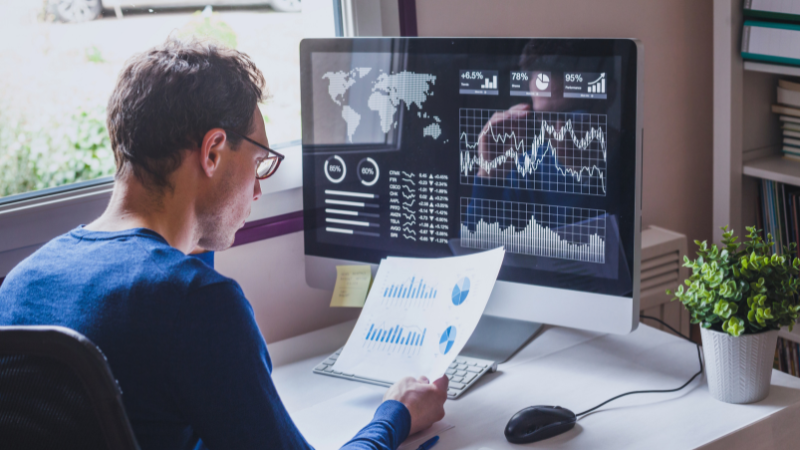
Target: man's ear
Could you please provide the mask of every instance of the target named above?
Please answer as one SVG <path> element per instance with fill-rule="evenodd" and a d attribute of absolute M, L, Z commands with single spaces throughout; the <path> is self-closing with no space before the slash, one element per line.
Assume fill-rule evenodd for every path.
<path fill-rule="evenodd" d="M 200 164 L 203 171 L 208 177 L 212 177 L 218 168 L 222 157 L 222 151 L 226 148 L 227 138 L 226 132 L 220 128 L 215 128 L 208 131 L 205 135 L 201 144 L 200 151 Z"/>

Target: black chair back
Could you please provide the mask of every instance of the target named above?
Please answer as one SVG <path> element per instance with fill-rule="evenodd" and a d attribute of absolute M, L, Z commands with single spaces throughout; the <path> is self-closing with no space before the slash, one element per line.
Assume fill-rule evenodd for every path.
<path fill-rule="evenodd" d="M 0 448 L 7 450 L 71 449 L 92 450 L 139 450 L 138 446 L 122 403 L 121 392 L 101 350 L 84 336 L 68 328 L 53 326 L 0 326 Z"/>

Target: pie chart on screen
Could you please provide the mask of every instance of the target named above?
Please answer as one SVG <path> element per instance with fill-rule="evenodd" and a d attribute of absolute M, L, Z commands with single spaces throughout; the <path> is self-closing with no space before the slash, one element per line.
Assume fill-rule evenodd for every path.
<path fill-rule="evenodd" d="M 550 80 L 548 75 L 543 73 L 541 73 L 537 75 L 535 82 L 536 86 L 538 90 L 545 90 L 548 88 Z"/>

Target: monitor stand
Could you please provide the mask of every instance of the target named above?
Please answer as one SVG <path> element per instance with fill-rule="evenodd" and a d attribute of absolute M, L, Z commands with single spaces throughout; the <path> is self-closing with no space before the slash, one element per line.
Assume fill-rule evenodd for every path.
<path fill-rule="evenodd" d="M 491 360 L 501 364 L 506 361 L 535 337 L 543 324 L 488 315 L 483 314 L 475 330 L 459 355 Z"/>

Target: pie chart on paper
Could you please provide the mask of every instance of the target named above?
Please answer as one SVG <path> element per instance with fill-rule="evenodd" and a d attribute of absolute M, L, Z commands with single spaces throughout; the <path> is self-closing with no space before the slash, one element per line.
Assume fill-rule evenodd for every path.
<path fill-rule="evenodd" d="M 450 351 L 454 344 L 456 337 L 456 328 L 453 326 L 449 326 L 443 333 L 440 339 L 439 345 L 441 353 L 445 355 Z"/>
<path fill-rule="evenodd" d="M 454 287 L 452 293 L 452 300 L 453 304 L 457 306 L 462 304 L 466 299 L 469 293 L 470 287 L 470 279 L 467 277 L 462 277 L 457 283 Z"/>

